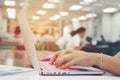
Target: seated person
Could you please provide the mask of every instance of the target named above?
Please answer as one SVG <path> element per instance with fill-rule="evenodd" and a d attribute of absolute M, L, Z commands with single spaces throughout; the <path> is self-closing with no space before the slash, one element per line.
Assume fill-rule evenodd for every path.
<path fill-rule="evenodd" d="M 92 53 L 82 51 L 72 50 L 61 50 L 63 51 L 55 52 L 57 53 L 53 56 L 52 57 L 50 60 L 50 64 L 54 64 L 56 67 L 61 68 L 69 68 L 69 67 L 74 65 L 89 66 L 97 66 L 104 70 L 106 70 L 113 73 L 117 75 L 120 75 L 120 68 L 119 70 L 120 66 L 120 52 L 118 53 L 114 56 L 110 56 L 102 54 Z"/>
<path fill-rule="evenodd" d="M 84 27 L 80 27 L 80 28 L 76 30 L 76 35 L 71 38 L 68 42 L 66 46 L 66 49 L 71 50 L 71 49 L 80 50 L 85 47 L 88 43 L 88 42 L 84 40 L 85 32 L 86 34 L 86 29 Z"/>
<path fill-rule="evenodd" d="M 15 29 L 14 33 L 14 37 L 17 38 L 21 38 L 21 34 L 20 27 L 18 25 Z"/>
<path fill-rule="evenodd" d="M 72 31 L 71 34 L 65 34 L 56 41 L 56 45 L 60 48 L 58 49 L 65 49 L 65 47 L 68 42 L 76 33 L 75 31 Z"/>
<path fill-rule="evenodd" d="M 47 30 L 45 34 L 45 36 L 44 34 L 41 38 L 44 40 L 54 40 L 55 37 L 54 36 L 52 32 L 48 30 Z"/>

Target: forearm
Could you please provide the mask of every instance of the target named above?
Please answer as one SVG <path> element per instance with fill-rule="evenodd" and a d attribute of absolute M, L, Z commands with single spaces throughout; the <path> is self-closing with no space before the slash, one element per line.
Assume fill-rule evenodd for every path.
<path fill-rule="evenodd" d="M 120 59 L 119 58 L 113 57 L 112 56 L 104 55 L 103 53 L 102 58 L 101 58 L 101 54 L 95 54 L 97 56 L 94 58 L 95 60 L 94 60 L 95 62 L 94 62 L 94 65 L 101 67 L 103 69 L 113 73 L 117 75 L 120 75 L 120 69 L 119 68 L 120 68 Z M 101 61 L 102 61 L 102 64 L 101 64 Z M 101 60 L 102 59 L 102 60 Z"/>
<path fill-rule="evenodd" d="M 120 52 L 119 52 L 113 57 L 119 58 L 120 60 Z"/>
<path fill-rule="evenodd" d="M 79 47 L 74 47 L 74 50 L 81 50 L 83 48 Z"/>

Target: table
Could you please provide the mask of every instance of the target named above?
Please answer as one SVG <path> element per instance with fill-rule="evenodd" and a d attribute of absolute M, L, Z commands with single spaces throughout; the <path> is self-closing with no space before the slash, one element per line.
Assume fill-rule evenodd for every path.
<path fill-rule="evenodd" d="M 24 67 L 31 67 L 31 64 L 27 54 L 24 50 L 0 50 L 0 64 L 7 65 L 15 66 Z M 54 52 L 46 51 L 38 51 L 37 50 L 38 58 L 44 57 L 43 56 L 52 54 Z"/>
<path fill-rule="evenodd" d="M 14 47 L 16 48 L 14 49 L 21 50 L 25 50 L 25 49 L 24 45 L 18 42 L 8 42 L 2 41 L 1 43 L 0 41 L 0 46 L 4 46 L 7 47 L 5 46 L 9 47 L 7 46 Z"/>
<path fill-rule="evenodd" d="M 0 50 L 0 64 L 7 65 L 16 66 L 21 67 L 32 68 L 30 61 L 25 51 L 23 50 Z M 54 54 L 54 52 L 46 51 L 37 51 L 38 57 L 39 58 L 40 58 L 47 55 Z M 112 74 L 108 72 L 107 72 L 102 76 L 107 76 L 105 75 L 110 76 L 112 75 Z"/>
<path fill-rule="evenodd" d="M 29 72 L 26 72 L 13 75 L 4 76 L 0 77 L 0 80 L 120 80 L 120 77 L 114 76 L 45 76 L 39 75 L 37 71 L 33 71 Z"/>
<path fill-rule="evenodd" d="M 28 72 L 30 73 L 25 73 L 21 74 L 8 76 L 2 77 L 0 77 L 0 80 L 120 80 L 120 78 L 119 77 L 111 76 L 40 76 L 35 72 Z"/>

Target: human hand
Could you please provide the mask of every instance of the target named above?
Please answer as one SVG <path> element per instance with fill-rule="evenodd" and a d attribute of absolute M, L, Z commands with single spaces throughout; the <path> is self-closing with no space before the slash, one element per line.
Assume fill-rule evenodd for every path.
<path fill-rule="evenodd" d="M 73 50 L 71 51 L 67 50 L 63 50 L 58 52 L 50 59 L 50 64 L 54 64 L 56 67 L 61 68 L 69 68 L 69 67 L 74 65 L 89 66 L 93 66 L 94 65 L 94 61 L 95 61 L 94 59 L 95 55 L 94 57 L 95 54 L 90 53 L 92 54 L 82 51 Z"/>
<path fill-rule="evenodd" d="M 57 52 L 51 57 L 49 64 L 50 63 L 51 64 L 55 64 L 56 61 L 59 57 L 60 59 L 60 56 L 71 53 L 71 51 L 69 50 L 62 50 Z"/>

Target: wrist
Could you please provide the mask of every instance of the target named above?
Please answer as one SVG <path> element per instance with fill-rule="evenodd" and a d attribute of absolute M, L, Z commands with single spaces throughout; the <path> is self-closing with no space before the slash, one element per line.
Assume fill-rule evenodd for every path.
<path fill-rule="evenodd" d="M 101 59 L 101 55 L 97 53 L 91 53 L 92 58 L 92 62 L 94 66 L 96 66 L 100 67 L 101 60 L 99 59 Z"/>

